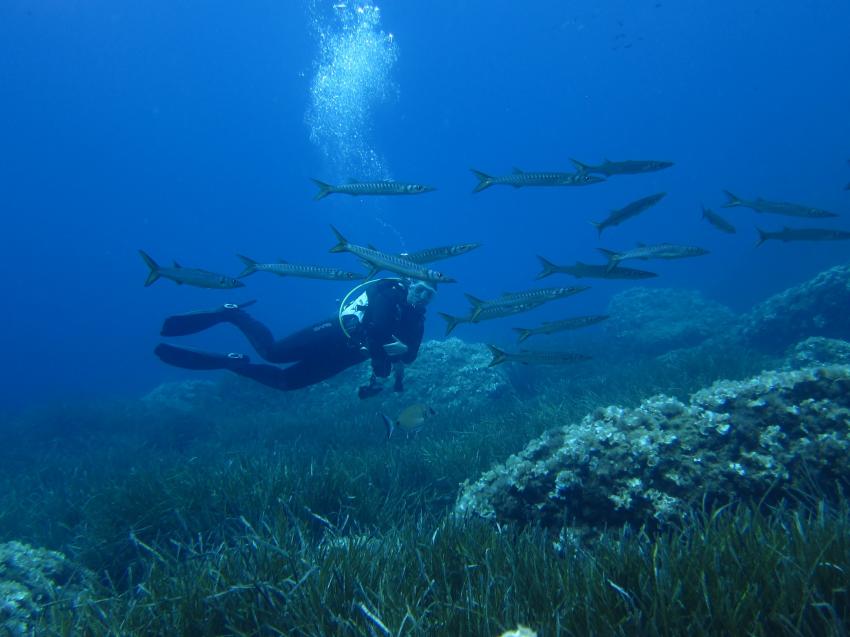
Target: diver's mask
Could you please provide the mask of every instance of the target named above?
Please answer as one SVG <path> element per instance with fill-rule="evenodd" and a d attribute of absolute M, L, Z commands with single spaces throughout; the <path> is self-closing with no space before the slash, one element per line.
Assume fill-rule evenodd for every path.
<path fill-rule="evenodd" d="M 436 289 L 424 281 L 414 280 L 408 284 L 407 301 L 411 306 L 421 307 L 428 304 L 436 293 Z"/>

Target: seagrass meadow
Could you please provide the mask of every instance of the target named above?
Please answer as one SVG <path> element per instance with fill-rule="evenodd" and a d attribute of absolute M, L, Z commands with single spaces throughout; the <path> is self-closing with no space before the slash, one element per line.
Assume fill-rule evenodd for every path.
<path fill-rule="evenodd" d="M 473 408 L 438 413 L 419 437 L 387 439 L 375 410 L 282 396 L 231 378 L 191 386 L 185 405 L 156 400 L 56 404 L 6 420 L 0 477 L 0 590 L 5 591 L 1 618 L 10 635 L 499 635 L 522 624 L 543 635 L 844 635 L 849 621 L 850 513 L 840 481 L 827 485 L 799 476 L 780 499 L 729 497 L 726 502 L 707 504 L 694 492 L 692 510 L 674 523 L 656 527 L 604 523 L 578 541 L 564 541 L 562 530 L 535 524 L 502 523 L 456 514 L 459 484 L 473 480 L 553 426 L 577 421 L 600 404 L 637 405 L 643 398 L 671 385 L 682 398 L 718 377 L 746 377 L 773 361 L 765 356 L 724 356 L 721 350 L 711 361 L 633 361 L 603 373 L 604 359 L 576 375 L 515 371 L 511 384 L 521 389 Z M 343 378 L 339 391 L 353 390 Z"/>

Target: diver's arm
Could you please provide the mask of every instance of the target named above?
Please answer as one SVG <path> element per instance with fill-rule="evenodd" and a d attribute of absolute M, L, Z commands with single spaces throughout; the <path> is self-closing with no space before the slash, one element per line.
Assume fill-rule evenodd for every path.
<path fill-rule="evenodd" d="M 408 316 L 403 334 L 397 336 L 407 347 L 407 351 L 399 358 L 403 363 L 408 364 L 412 363 L 416 359 L 424 334 L 425 320 L 425 316 L 424 312 L 415 312 Z"/>

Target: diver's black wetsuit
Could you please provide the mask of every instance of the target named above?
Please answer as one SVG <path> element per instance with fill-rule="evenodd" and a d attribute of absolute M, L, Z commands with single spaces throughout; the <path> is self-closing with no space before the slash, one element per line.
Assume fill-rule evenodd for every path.
<path fill-rule="evenodd" d="M 291 390 L 302 388 L 329 378 L 349 367 L 371 359 L 374 377 L 385 378 L 389 376 L 393 362 L 412 363 L 417 356 L 424 330 L 425 309 L 407 303 L 407 286 L 399 280 L 384 279 L 366 287 L 368 302 L 361 321 L 349 338 L 343 330 L 337 317 L 322 321 L 276 341 L 268 328 L 242 309 L 223 309 L 215 312 L 181 315 L 166 319 L 161 333 L 165 336 L 176 336 L 197 332 L 222 322 L 232 323 L 245 335 L 259 356 L 269 363 L 294 363 L 282 369 L 274 365 L 249 363 L 245 358 L 235 358 L 160 344 L 154 352 L 165 362 L 180 367 L 195 369 L 227 369 L 276 389 Z M 383 346 L 394 341 L 394 337 L 408 347 L 402 356 L 390 357 Z"/>

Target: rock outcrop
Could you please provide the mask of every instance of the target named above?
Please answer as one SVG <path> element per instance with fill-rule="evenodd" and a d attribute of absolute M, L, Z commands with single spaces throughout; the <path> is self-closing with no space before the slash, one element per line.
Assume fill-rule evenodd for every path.
<path fill-rule="evenodd" d="M 580 422 L 551 430 L 475 482 L 465 484 L 455 507 L 459 514 L 473 514 L 501 522 L 537 522 L 550 527 L 568 526 L 578 531 L 619 524 L 661 525 L 678 519 L 693 504 L 705 500 L 712 504 L 742 498 L 778 497 L 799 478 L 833 486 L 836 479 L 845 479 L 850 456 L 850 366 L 834 366 L 793 371 L 771 371 L 742 382 L 721 381 L 692 395 L 688 404 L 661 394 L 644 401 L 635 409 L 612 406 L 596 410 Z"/>

